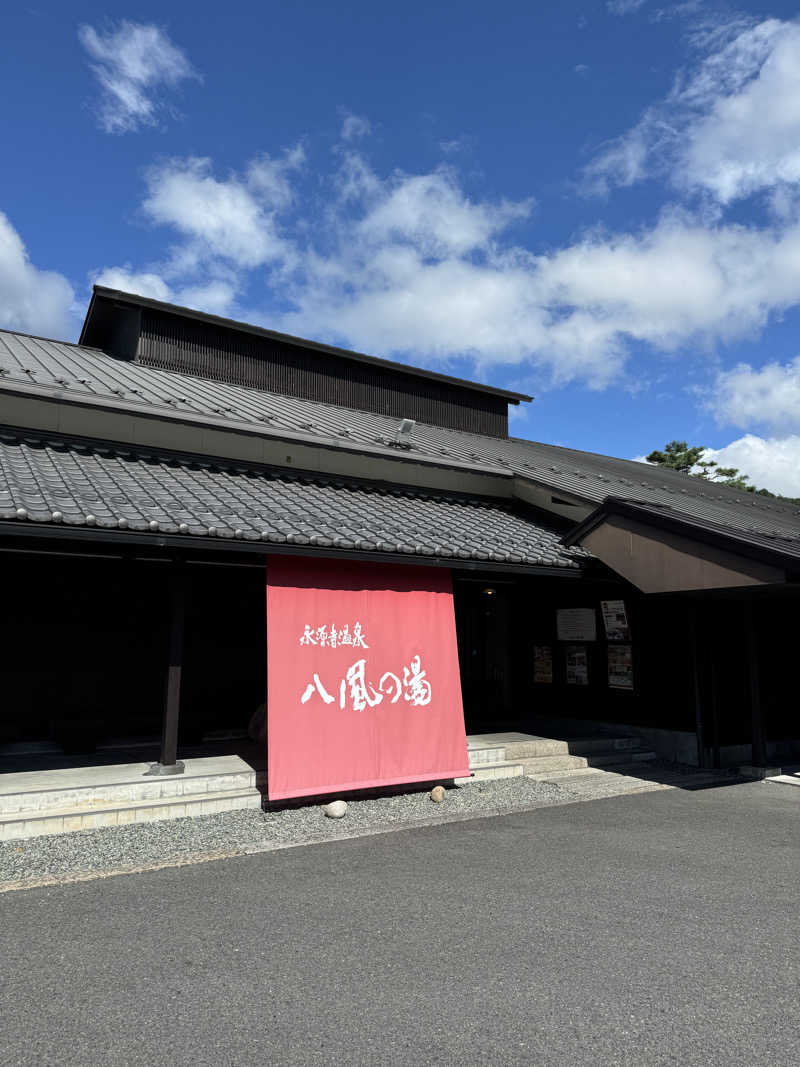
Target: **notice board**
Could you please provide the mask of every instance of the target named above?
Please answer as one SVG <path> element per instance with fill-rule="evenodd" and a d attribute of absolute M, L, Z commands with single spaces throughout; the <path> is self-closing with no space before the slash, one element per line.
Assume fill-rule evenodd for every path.
<path fill-rule="evenodd" d="M 267 563 L 267 691 L 268 797 L 274 799 L 315 795 L 393 784 L 440 780 L 469 775 L 450 572 L 440 569 L 271 555 Z"/>

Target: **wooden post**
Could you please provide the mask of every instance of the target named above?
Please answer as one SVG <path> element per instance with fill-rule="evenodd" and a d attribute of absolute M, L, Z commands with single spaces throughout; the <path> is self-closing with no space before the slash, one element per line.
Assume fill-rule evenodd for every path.
<path fill-rule="evenodd" d="M 182 564 L 175 563 L 170 576 L 170 630 L 168 663 L 166 681 L 160 757 L 159 762 L 152 765 L 147 773 L 153 775 L 178 774 L 184 772 L 184 764 L 177 759 L 177 746 L 180 705 L 185 623 L 186 579 Z"/>
<path fill-rule="evenodd" d="M 762 706 L 761 699 L 759 669 L 757 632 L 755 622 L 755 614 L 752 600 L 745 605 L 748 659 L 748 670 L 751 712 L 752 764 L 757 767 L 766 766 L 767 759 Z"/>
<path fill-rule="evenodd" d="M 688 608 L 689 618 L 689 636 L 692 678 L 698 757 L 698 765 L 705 768 L 709 762 L 705 745 L 703 697 L 700 667 L 700 656 L 697 617 L 698 612 L 696 603 L 690 603 Z"/>

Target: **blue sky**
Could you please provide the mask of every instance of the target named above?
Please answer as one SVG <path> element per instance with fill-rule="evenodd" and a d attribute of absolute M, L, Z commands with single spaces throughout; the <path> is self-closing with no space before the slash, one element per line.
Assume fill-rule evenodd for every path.
<path fill-rule="evenodd" d="M 534 394 L 514 418 L 514 434 L 619 456 L 639 456 L 675 437 L 706 445 L 772 490 L 800 495 L 800 29 L 797 8 L 777 3 L 736 8 L 692 0 L 671 6 L 636 0 L 535 4 L 518 2 L 379 5 L 363 2 L 283 4 L 194 2 L 134 5 L 40 3 L 0 15 L 3 162 L 0 168 L 0 326 L 75 340 L 94 281 Z"/>

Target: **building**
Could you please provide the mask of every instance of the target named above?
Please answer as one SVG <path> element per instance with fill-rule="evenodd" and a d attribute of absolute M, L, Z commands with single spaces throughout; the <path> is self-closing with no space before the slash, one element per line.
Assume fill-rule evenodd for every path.
<path fill-rule="evenodd" d="M 241 732 L 265 697 L 265 567 L 268 556 L 433 568 L 451 575 L 466 731 L 539 730 L 546 724 L 579 720 L 628 725 L 663 754 L 702 765 L 763 764 L 791 754 L 800 734 L 790 688 L 800 564 L 800 509 L 793 504 L 703 482 L 669 470 L 509 437 L 507 408 L 532 398 L 96 286 L 78 345 L 0 331 L 0 551 L 5 570 L 3 701 L 0 713 L 0 771 L 22 771 L 43 750 L 86 755 L 162 740 L 156 764 L 175 769 L 182 751 Z"/>

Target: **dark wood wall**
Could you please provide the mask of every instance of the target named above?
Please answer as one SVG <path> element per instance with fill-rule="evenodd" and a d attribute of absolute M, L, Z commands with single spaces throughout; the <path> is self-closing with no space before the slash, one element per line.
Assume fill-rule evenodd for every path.
<path fill-rule="evenodd" d="M 368 363 L 342 357 L 243 332 L 214 327 L 175 315 L 143 309 L 136 359 L 139 363 L 219 381 L 342 406 L 497 437 L 508 436 L 507 400 L 501 397 Z"/>

